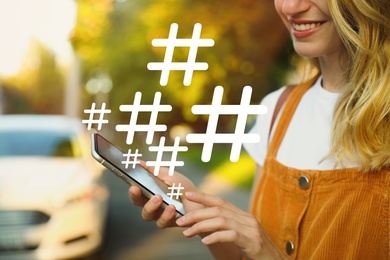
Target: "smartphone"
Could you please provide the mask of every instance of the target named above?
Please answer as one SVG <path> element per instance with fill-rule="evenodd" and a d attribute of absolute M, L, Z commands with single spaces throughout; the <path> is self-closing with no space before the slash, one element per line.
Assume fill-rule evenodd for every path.
<path fill-rule="evenodd" d="M 144 168 L 138 164 L 137 164 L 134 169 L 132 164 L 126 169 L 125 165 L 121 163 L 125 158 L 122 154 L 126 154 L 98 133 L 94 133 L 91 135 L 92 139 L 92 156 L 100 163 L 128 184 L 138 186 L 146 197 L 151 198 L 153 195 L 158 194 L 162 196 L 163 200 L 162 207 L 164 208 L 171 204 L 175 206 L 176 210 L 176 217 L 184 216 L 184 207 L 180 199 L 171 198 L 166 194 L 170 193 L 169 186 L 161 180 L 149 172 Z"/>

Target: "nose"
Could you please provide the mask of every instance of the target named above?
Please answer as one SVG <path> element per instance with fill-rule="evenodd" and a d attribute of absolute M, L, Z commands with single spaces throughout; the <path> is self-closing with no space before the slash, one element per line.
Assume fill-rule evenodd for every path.
<path fill-rule="evenodd" d="M 310 0 L 284 0 L 282 6 L 282 12 L 287 16 L 293 16 L 300 13 L 307 11 L 310 7 Z"/>

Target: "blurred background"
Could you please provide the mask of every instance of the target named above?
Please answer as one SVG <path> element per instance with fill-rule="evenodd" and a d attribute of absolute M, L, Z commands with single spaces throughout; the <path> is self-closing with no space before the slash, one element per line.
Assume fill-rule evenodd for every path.
<path fill-rule="evenodd" d="M 142 103 L 151 105 L 156 91 L 162 92 L 162 104 L 170 104 L 173 108 L 171 112 L 158 114 L 158 123 L 167 125 L 168 131 L 160 134 L 172 141 L 175 136 L 205 131 L 208 117 L 191 114 L 191 107 L 196 104 L 210 104 L 215 86 L 221 85 L 225 88 L 223 104 L 239 104 L 243 87 L 249 84 L 253 88 L 252 103 L 257 104 L 268 93 L 282 86 L 292 77 L 297 58 L 294 54 L 288 34 L 275 11 L 273 1 L 191 0 L 0 0 L 0 259 L 184 259 L 212 259 L 198 238 L 184 239 L 180 229 L 157 230 L 154 223 L 144 223 L 140 216 L 140 209 L 133 207 L 127 197 L 127 185 L 97 165 L 90 157 L 89 137 L 80 121 L 89 117 L 82 112 L 96 102 L 99 108 L 104 101 L 112 112 L 108 117 L 109 124 L 103 125 L 102 134 L 125 150 L 131 147 L 125 144 L 126 135 L 115 131 L 116 124 L 128 124 L 130 113 L 120 112 L 119 105 L 132 104 L 136 91 L 142 92 Z M 237 164 L 229 161 L 230 145 L 215 145 L 210 162 L 205 163 L 200 160 L 202 146 L 185 144 L 190 150 L 180 155 L 180 159 L 185 161 L 185 166 L 177 169 L 185 174 L 205 191 L 226 197 L 241 208 L 246 209 L 255 167 L 254 163 L 243 150 Z M 195 71 L 190 86 L 183 86 L 184 71 L 171 71 L 167 87 L 159 86 L 161 72 L 147 70 L 147 62 L 163 62 L 165 48 L 151 46 L 151 41 L 156 38 L 167 38 L 171 22 L 179 25 L 178 38 L 191 38 L 194 23 L 202 23 L 201 38 L 212 38 L 216 45 L 198 49 L 197 61 L 208 62 L 208 71 Z M 234 132 L 236 119 L 235 115 L 219 117 L 218 132 Z M 131 146 L 147 152 L 144 133 L 139 133 Z M 188 48 L 175 48 L 174 61 L 187 61 Z M 138 117 L 138 123 L 145 124 L 150 120 L 147 113 Z M 254 117 L 249 117 L 247 129 L 253 124 Z"/>

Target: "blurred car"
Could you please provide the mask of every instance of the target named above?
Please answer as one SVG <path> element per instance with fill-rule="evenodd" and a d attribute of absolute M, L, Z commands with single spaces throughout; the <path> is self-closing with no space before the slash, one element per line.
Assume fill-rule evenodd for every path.
<path fill-rule="evenodd" d="M 85 255 L 97 249 L 102 241 L 105 221 L 107 213 L 108 190 L 102 181 L 102 168 L 90 157 L 90 138 L 81 121 L 60 116 L 36 115 L 2 115 L 0 119 L 0 259 L 67 259 Z"/>

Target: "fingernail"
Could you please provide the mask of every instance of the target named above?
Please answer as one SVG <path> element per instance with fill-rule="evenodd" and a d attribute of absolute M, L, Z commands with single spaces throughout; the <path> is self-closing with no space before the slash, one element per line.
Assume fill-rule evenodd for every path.
<path fill-rule="evenodd" d="M 158 204 L 160 201 L 160 200 L 158 196 L 154 196 L 152 199 L 152 201 L 154 204 Z"/>
<path fill-rule="evenodd" d="M 176 222 L 179 226 L 179 224 L 183 224 L 185 220 L 185 219 L 184 215 L 183 217 L 180 217 L 179 220 L 178 218 Z"/>
<path fill-rule="evenodd" d="M 167 211 L 170 215 L 171 214 L 174 212 L 174 208 L 172 206 L 168 206 L 170 207 L 167 207 Z"/>
<path fill-rule="evenodd" d="M 193 192 L 185 192 L 186 197 L 190 197 L 188 198 L 194 197 L 195 193 Z"/>
<path fill-rule="evenodd" d="M 201 241 L 203 242 L 201 243 L 207 244 L 208 243 L 210 239 L 209 236 L 204 237 Z"/>
<path fill-rule="evenodd" d="M 184 230 L 183 233 L 185 235 L 189 235 L 191 232 L 191 228 Z"/>

